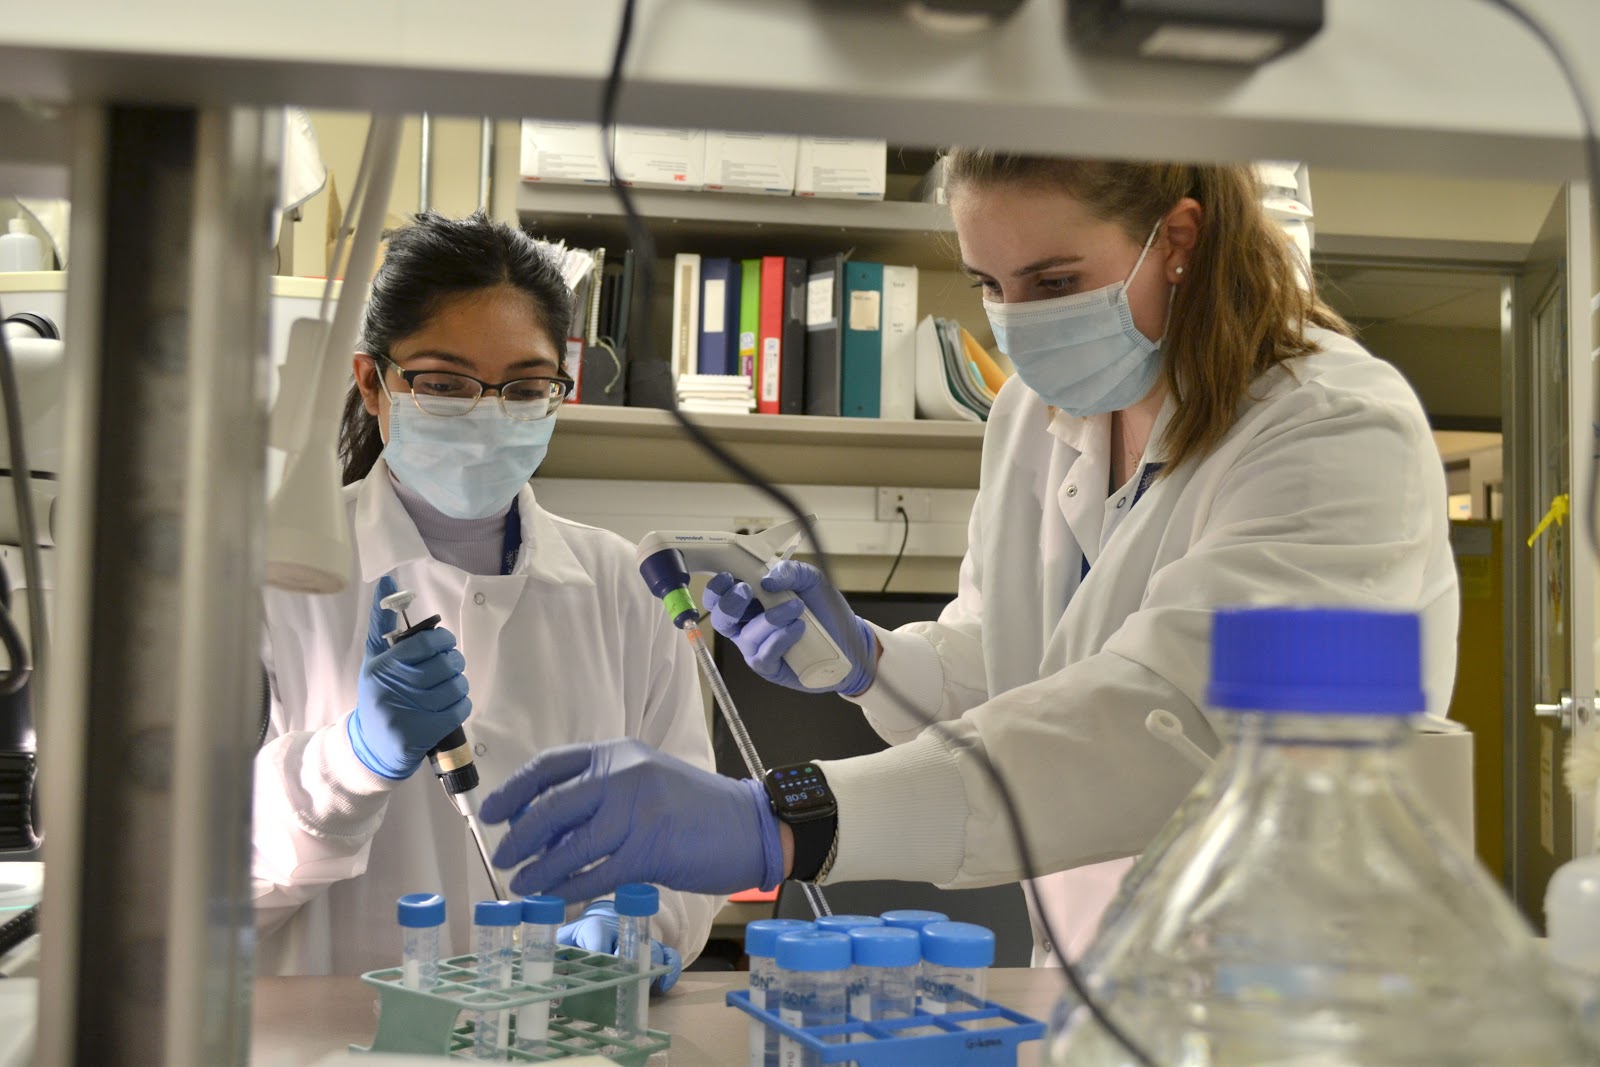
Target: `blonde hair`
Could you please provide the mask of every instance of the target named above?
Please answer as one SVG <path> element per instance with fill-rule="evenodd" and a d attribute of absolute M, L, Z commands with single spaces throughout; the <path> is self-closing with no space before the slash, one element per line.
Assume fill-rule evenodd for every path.
<path fill-rule="evenodd" d="M 1177 404 L 1164 438 L 1170 471 L 1213 450 L 1232 428 L 1252 383 L 1270 367 L 1316 350 L 1304 333 L 1309 325 L 1351 335 L 1349 324 L 1299 281 L 1295 254 L 1285 233 L 1263 213 L 1260 184 L 1249 166 L 1095 161 L 1009 155 L 983 149 L 954 149 L 945 156 L 946 181 L 952 196 L 967 188 L 1016 185 L 1063 190 L 1095 217 L 1119 225 L 1131 240 L 1142 245 L 1159 221 L 1187 197 L 1203 208 L 1198 234 L 1182 283 L 1177 287 L 1164 343 L 1164 378 Z"/>

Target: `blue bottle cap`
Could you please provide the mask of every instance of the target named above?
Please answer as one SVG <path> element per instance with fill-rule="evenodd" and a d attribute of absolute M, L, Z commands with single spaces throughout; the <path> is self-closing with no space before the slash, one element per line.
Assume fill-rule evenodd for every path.
<path fill-rule="evenodd" d="M 506 927 L 519 925 L 522 921 L 522 903 L 515 901 L 495 901 L 478 901 L 474 908 L 474 924 L 478 926 Z"/>
<path fill-rule="evenodd" d="M 562 898 L 545 895 L 530 895 L 523 897 L 521 904 L 522 911 L 521 920 L 525 924 L 548 925 L 559 925 L 565 921 L 565 902 Z"/>
<path fill-rule="evenodd" d="M 784 933 L 814 929 L 813 923 L 790 919 L 766 919 L 752 921 L 746 925 L 745 940 L 745 951 L 749 957 L 771 958 L 775 956 L 777 937 Z"/>
<path fill-rule="evenodd" d="M 852 962 L 851 939 L 843 933 L 815 930 L 783 932 L 777 938 L 775 957 L 778 969 L 803 972 L 831 972 L 848 970 Z"/>
<path fill-rule="evenodd" d="M 916 930 L 883 926 L 855 928 L 849 934 L 852 945 L 853 961 L 857 966 L 876 967 L 914 967 L 921 961 L 921 938 Z"/>
<path fill-rule="evenodd" d="M 995 936 L 989 929 L 975 924 L 955 922 L 939 922 L 924 926 L 921 931 L 921 948 L 923 959 L 938 966 L 969 968 L 987 967 L 993 964 L 995 953 Z"/>
<path fill-rule="evenodd" d="M 875 916 L 859 915 L 831 915 L 818 917 L 815 921 L 816 929 L 844 933 L 848 934 L 852 930 L 863 927 L 872 927 L 885 925 L 883 919 Z"/>
<path fill-rule="evenodd" d="M 1214 613 L 1212 641 L 1212 673 L 1206 701 L 1218 709 L 1290 712 L 1405 715 L 1425 711 L 1427 701 L 1422 687 L 1420 620 L 1416 614 L 1365 609 L 1274 607 L 1222 609 Z"/>
<path fill-rule="evenodd" d="M 445 923 L 446 913 L 445 899 L 440 895 L 429 893 L 415 893 L 399 896 L 397 910 L 397 922 L 403 928 L 425 928 L 436 927 Z"/>
<path fill-rule="evenodd" d="M 621 916 L 638 917 L 655 915 L 659 910 L 659 892 L 655 887 L 647 884 L 634 883 L 618 886 L 614 898 L 617 913 Z"/>
<path fill-rule="evenodd" d="M 939 912 L 923 910 L 908 909 L 884 912 L 881 917 L 886 926 L 913 929 L 918 929 L 930 923 L 948 921 L 948 916 Z"/>

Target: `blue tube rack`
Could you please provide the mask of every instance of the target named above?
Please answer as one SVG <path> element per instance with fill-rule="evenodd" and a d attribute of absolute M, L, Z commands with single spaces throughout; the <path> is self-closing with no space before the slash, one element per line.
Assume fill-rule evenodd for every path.
<path fill-rule="evenodd" d="M 477 955 L 469 954 L 442 960 L 438 984 L 424 991 L 405 988 L 400 967 L 364 973 L 361 980 L 380 991 L 380 1011 L 377 1031 L 371 1046 L 350 1046 L 356 1052 L 413 1053 L 471 1060 L 475 1033 L 470 1014 L 485 1011 L 510 1011 L 535 1002 L 560 1000 L 551 1010 L 546 1044 L 537 1049 L 516 1049 L 514 1036 L 507 1058 L 512 1063 L 543 1063 L 581 1055 L 602 1055 L 625 1067 L 642 1067 L 652 1054 L 668 1049 L 670 1036 L 654 1029 L 638 1036 L 616 1030 L 616 988 L 628 981 L 649 981 L 670 969 L 662 965 L 643 971 L 632 970 L 618 957 L 562 946 L 557 952 L 554 977 L 546 982 L 524 983 L 517 964 L 510 987 L 491 991 L 476 984 L 480 979 Z M 470 1020 L 458 1019 L 465 1012 Z"/>
<path fill-rule="evenodd" d="M 777 1014 L 752 1005 L 747 990 L 727 993 L 726 1003 L 803 1045 L 823 1063 L 852 1063 L 862 1067 L 935 1067 L 947 1064 L 963 1067 L 1015 1067 L 1019 1044 L 1043 1037 L 1046 1024 L 990 1001 L 975 1010 L 942 1014 L 918 1014 L 898 1019 L 870 1022 L 847 1016 L 847 1023 L 803 1029 L 784 1022 Z M 915 1031 L 914 1036 L 895 1036 L 907 1031 Z M 838 1038 L 840 1043 L 829 1043 L 826 1038 Z"/>

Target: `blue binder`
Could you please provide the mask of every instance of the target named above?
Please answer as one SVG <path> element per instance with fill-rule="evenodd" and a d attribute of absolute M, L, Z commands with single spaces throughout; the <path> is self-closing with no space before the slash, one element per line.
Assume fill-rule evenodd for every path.
<path fill-rule="evenodd" d="M 741 281 L 737 263 L 731 258 L 707 258 L 703 259 L 701 269 L 700 330 L 698 361 L 698 373 L 705 375 L 735 375 L 739 373 L 739 306 Z"/>
<path fill-rule="evenodd" d="M 882 379 L 882 345 L 884 317 L 883 264 L 848 260 L 845 266 L 845 290 L 842 303 L 842 341 L 840 414 L 847 417 L 878 418 L 880 414 Z"/>

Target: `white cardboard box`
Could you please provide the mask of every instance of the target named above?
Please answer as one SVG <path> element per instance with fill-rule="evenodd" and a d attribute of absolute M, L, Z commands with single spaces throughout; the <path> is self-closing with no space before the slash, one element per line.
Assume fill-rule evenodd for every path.
<path fill-rule="evenodd" d="M 822 137 L 802 137 L 799 144 L 795 194 L 804 197 L 881 200 L 885 197 L 887 146 L 885 141 Z"/>
<path fill-rule="evenodd" d="M 524 120 L 521 129 L 521 177 L 528 181 L 609 185 L 609 179 L 601 127 L 596 124 L 534 120 Z"/>
<path fill-rule="evenodd" d="M 789 196 L 794 192 L 798 154 L 799 138 L 795 136 L 717 131 L 706 131 L 705 189 L 717 191 Z"/>
<path fill-rule="evenodd" d="M 614 143 L 619 179 L 626 185 L 644 188 L 662 188 L 700 190 L 704 184 L 706 131 L 697 129 L 617 126 Z"/>

